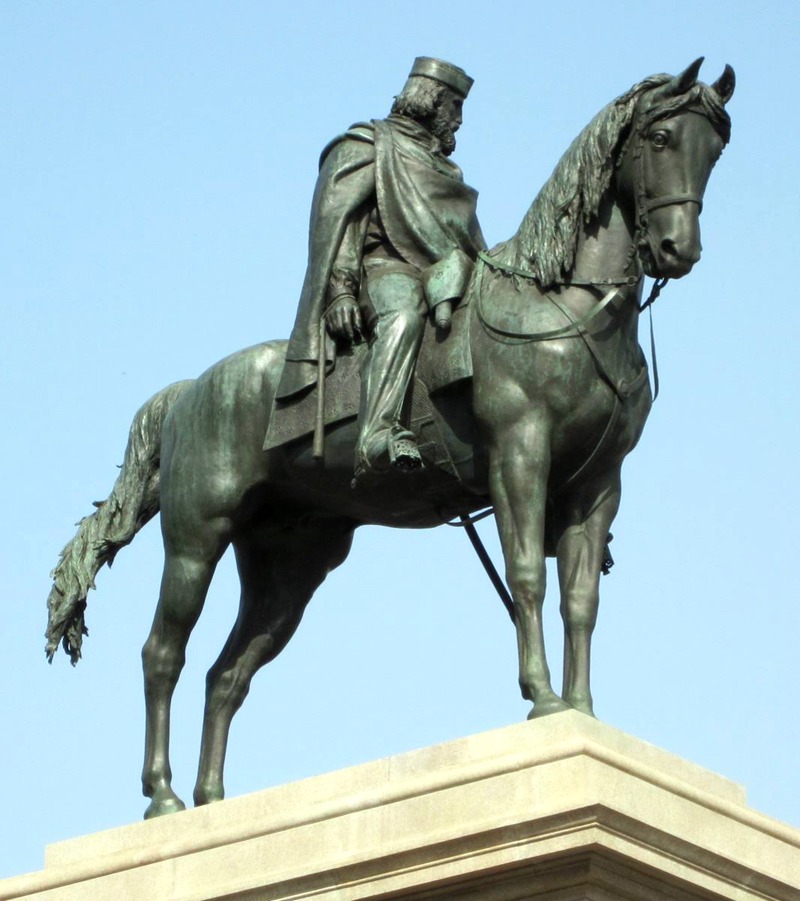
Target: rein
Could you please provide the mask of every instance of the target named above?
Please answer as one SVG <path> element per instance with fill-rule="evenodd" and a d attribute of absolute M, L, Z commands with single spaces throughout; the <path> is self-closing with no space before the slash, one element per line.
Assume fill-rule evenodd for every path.
<path fill-rule="evenodd" d="M 580 329 L 587 324 L 618 296 L 620 287 L 638 285 L 640 276 L 581 282 L 574 280 L 565 284 L 586 286 L 609 285 L 615 286 L 590 313 L 578 320 L 572 321 L 562 328 L 536 333 L 518 333 L 498 328 L 487 321 L 482 310 L 483 294 L 482 290 L 483 272 L 486 267 L 511 275 L 522 277 L 537 282 L 535 274 L 512 266 L 501 264 L 484 251 L 480 251 L 477 281 L 476 315 L 484 328 L 498 336 L 526 341 L 550 340 L 570 335 L 581 335 Z M 494 506 L 477 514 L 460 516 L 458 521 L 448 521 L 447 525 L 463 528 L 488 577 L 515 627 L 517 620 L 514 601 L 503 579 L 497 570 L 475 527 L 475 523 L 494 514 Z M 647 300 L 638 307 L 639 311 L 650 308 L 651 357 L 653 365 L 653 403 L 659 395 L 659 382 L 652 314 L 652 306 L 669 279 L 655 279 Z M 572 482 L 592 463 L 618 420 L 621 408 L 619 396 L 615 394 L 614 409 L 601 437 L 584 464 L 567 480 L 567 484 Z M 602 575 L 608 575 L 614 562 L 609 549 L 609 543 L 612 537 L 609 533 L 605 546 L 601 569 Z M 602 369 L 602 365 L 587 342 L 590 351 Z M 566 311 L 549 296 L 545 294 L 566 315 Z M 646 376 L 646 366 L 640 375 Z"/>
<path fill-rule="evenodd" d="M 570 280 L 556 284 L 565 287 L 591 287 L 611 285 L 616 286 L 613 290 L 608 292 L 596 306 L 586 315 L 560 328 L 538 332 L 519 332 L 503 329 L 489 322 L 483 311 L 483 294 L 482 289 L 483 267 L 478 274 L 476 313 L 482 326 L 492 333 L 501 337 L 524 341 L 550 340 L 576 333 L 592 320 L 616 298 L 621 287 L 636 287 L 642 279 L 640 275 L 588 280 Z M 504 274 L 517 276 L 538 283 L 538 277 L 533 273 L 495 260 L 485 250 L 478 253 L 479 261 L 489 268 Z M 637 306 L 640 313 L 651 306 L 668 282 L 667 278 L 655 279 L 647 300 Z M 543 292 L 543 296 L 555 303 L 547 292 Z"/>
<path fill-rule="evenodd" d="M 592 321 L 597 314 L 603 311 L 619 293 L 619 288 L 625 286 L 636 286 L 639 282 L 639 276 L 634 276 L 594 281 L 573 281 L 563 283 L 567 286 L 573 285 L 583 287 L 598 285 L 615 285 L 614 289 L 608 292 L 598 305 L 585 315 L 561 327 L 541 332 L 513 332 L 491 324 L 483 311 L 483 266 L 478 274 L 476 313 L 481 325 L 496 335 L 521 341 L 551 341 L 555 338 L 564 338 L 575 333 Z M 531 272 L 501 263 L 491 257 L 482 249 L 478 254 L 481 263 L 498 272 L 502 272 L 507 275 L 515 275 L 537 283 L 537 277 Z M 544 292 L 545 298 L 555 303 L 548 293 Z"/>
<path fill-rule="evenodd" d="M 537 333 L 516 332 L 499 328 L 488 321 L 484 313 L 482 288 L 483 266 L 478 275 L 476 311 L 478 318 L 484 328 L 495 335 L 514 340 L 529 341 L 550 340 L 578 333 L 616 297 L 621 287 L 636 287 L 642 279 L 641 273 L 620 276 L 591 279 L 580 279 L 570 278 L 554 283 L 560 287 L 590 287 L 612 286 L 613 290 L 607 293 L 596 307 L 585 316 L 561 328 Z M 702 213 L 703 201 L 700 195 L 690 192 L 658 195 L 648 198 L 644 156 L 644 146 L 651 123 L 645 123 L 636 129 L 633 151 L 634 171 L 634 203 L 635 227 L 628 258 L 628 267 L 633 262 L 638 247 L 643 243 L 648 231 L 650 212 L 667 206 L 694 203 Z M 480 251 L 478 256 L 481 263 L 498 272 L 527 279 L 540 284 L 536 273 L 495 260 L 487 251 Z M 667 283 L 668 278 L 655 278 L 648 299 L 638 306 L 639 313 L 651 307 Z M 654 376 L 654 400 L 658 393 L 658 379 L 655 352 L 655 344 L 651 310 L 650 322 L 651 342 Z M 543 290 L 543 295 L 555 303 L 552 297 Z M 705 116 L 700 110 L 687 110 Z M 624 155 L 624 148 L 617 165 Z"/>
<path fill-rule="evenodd" d="M 542 341 L 571 336 L 581 336 L 601 369 L 606 370 L 592 347 L 592 343 L 582 330 L 619 295 L 621 287 L 637 287 L 643 276 L 639 274 L 586 280 L 570 279 L 556 283 L 560 287 L 595 287 L 608 286 L 612 288 L 588 314 L 560 328 L 538 332 L 517 332 L 500 328 L 487 320 L 483 308 L 483 277 L 485 268 L 507 275 L 523 278 L 539 285 L 539 277 L 534 273 L 496 260 L 485 251 L 479 251 L 475 310 L 482 327 L 493 336 L 525 342 Z M 703 198 L 693 193 L 668 194 L 648 198 L 647 193 L 643 150 L 648 126 L 637 129 L 634 150 L 634 187 L 635 227 L 627 265 L 632 263 L 648 232 L 649 214 L 660 207 L 694 202 L 702 213 Z M 516 623 L 515 605 L 507 586 L 495 567 L 475 528 L 475 522 L 493 514 L 495 508 L 491 507 L 475 515 L 464 515 L 446 524 L 464 528 L 473 547 L 512 621 Z M 668 278 L 655 278 L 646 301 L 637 305 L 639 313 L 649 309 L 651 355 L 653 375 L 653 403 L 658 398 L 659 380 L 652 312 L 652 306 L 668 282 Z M 616 391 L 613 411 L 601 438 L 583 465 L 567 481 L 567 485 L 575 480 L 594 459 L 618 420 L 621 408 L 620 393 Z M 614 563 L 608 545 L 612 537 L 609 533 L 601 568 L 602 574 L 608 574 Z M 543 295 L 570 319 L 568 311 L 545 291 Z M 646 366 L 640 375 L 646 376 Z"/>
<path fill-rule="evenodd" d="M 635 275 L 617 277 L 586 280 L 571 279 L 556 283 L 567 287 L 574 286 L 596 286 L 603 285 L 636 286 L 641 276 Z M 478 256 L 491 268 L 510 274 L 516 275 L 534 281 L 539 281 L 535 273 L 495 260 L 487 251 L 479 251 Z"/>
<path fill-rule="evenodd" d="M 493 270 L 539 282 L 535 274 L 497 261 L 484 251 L 480 251 L 478 257 L 481 265 L 477 278 L 475 311 L 480 324 L 490 333 L 501 338 L 525 342 L 542 341 L 577 335 L 583 337 L 589 349 L 599 366 L 604 371 L 603 363 L 597 356 L 587 336 L 581 330 L 615 299 L 619 293 L 618 287 L 608 293 L 586 316 L 571 321 L 561 328 L 539 332 L 516 332 L 498 327 L 487 320 L 483 310 L 483 270 L 487 266 Z M 653 376 L 653 403 L 658 398 L 660 387 L 652 311 L 652 307 L 668 282 L 667 278 L 654 279 L 648 298 L 637 307 L 639 312 L 649 309 L 650 344 Z M 639 284 L 641 275 L 622 278 L 580 282 L 576 281 L 561 283 L 567 285 L 590 285 L 613 284 L 621 287 Z M 545 291 L 544 296 L 568 317 L 566 310 Z M 614 385 L 614 380 L 607 376 L 610 384 Z"/>

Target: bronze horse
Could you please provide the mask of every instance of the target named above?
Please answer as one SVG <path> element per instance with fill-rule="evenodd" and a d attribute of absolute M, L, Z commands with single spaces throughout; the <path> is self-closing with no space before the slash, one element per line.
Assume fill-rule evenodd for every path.
<path fill-rule="evenodd" d="M 109 498 L 81 523 L 53 574 L 47 652 L 51 659 L 60 641 L 75 663 L 80 655 L 86 598 L 97 571 L 160 510 L 166 562 L 154 622 L 143 651 L 146 710 L 146 750 L 142 782 L 150 817 L 185 808 L 172 789 L 168 749 L 171 698 L 215 568 L 225 549 L 233 543 L 242 586 L 238 619 L 208 678 L 202 747 L 194 799 L 198 805 L 223 798 L 223 764 L 230 724 L 257 670 L 276 656 L 291 638 L 314 591 L 348 555 L 355 528 L 366 523 L 423 528 L 441 524 L 443 513 L 464 515 L 494 505 L 518 634 L 520 686 L 536 717 L 572 707 L 592 715 L 589 673 L 591 636 L 597 615 L 599 578 L 610 525 L 619 507 L 621 461 L 638 441 L 652 402 L 646 365 L 637 337 L 644 274 L 663 279 L 685 276 L 700 257 L 699 216 L 707 179 L 729 136 L 730 121 L 724 107 L 735 89 L 730 67 L 711 87 L 696 81 L 700 59 L 679 76 L 653 76 L 638 84 L 599 113 L 569 148 L 512 238 L 479 259 L 460 315 L 467 317 L 474 377 L 451 390 L 444 415 L 454 433 L 475 435 L 473 453 L 460 479 L 429 466 L 418 474 L 388 475 L 382 484 L 351 486 L 355 423 L 342 422 L 327 434 L 324 467 L 312 459 L 310 437 L 265 453 L 262 449 L 286 342 L 264 343 L 226 358 L 197 379 L 169 386 L 145 404 L 134 419 L 121 473 Z M 554 692 L 546 660 L 541 619 L 547 554 L 556 555 L 565 633 L 563 695 Z"/>

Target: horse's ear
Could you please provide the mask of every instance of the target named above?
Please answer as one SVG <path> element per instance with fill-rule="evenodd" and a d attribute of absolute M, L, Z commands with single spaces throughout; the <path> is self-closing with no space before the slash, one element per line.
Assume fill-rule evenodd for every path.
<path fill-rule="evenodd" d="M 696 83 L 698 74 L 705 57 L 700 57 L 693 62 L 680 74 L 672 77 L 657 89 L 653 96 L 657 98 L 667 99 L 673 97 L 678 97 L 687 93 Z"/>
<path fill-rule="evenodd" d="M 727 63 L 722 74 L 710 87 L 717 93 L 724 106 L 730 100 L 734 92 L 736 80 L 734 69 Z"/>
<path fill-rule="evenodd" d="M 705 57 L 700 57 L 692 63 L 680 74 L 674 77 L 669 84 L 669 93 L 675 96 L 679 96 L 688 92 L 691 87 L 696 83 L 698 74 Z"/>

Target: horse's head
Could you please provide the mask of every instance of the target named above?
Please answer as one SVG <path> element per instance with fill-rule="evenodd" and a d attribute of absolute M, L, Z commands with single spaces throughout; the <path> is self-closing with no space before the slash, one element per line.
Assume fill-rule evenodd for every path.
<path fill-rule="evenodd" d="M 688 273 L 701 256 L 699 219 L 704 192 L 711 171 L 729 138 L 730 121 L 724 107 L 734 92 L 735 80 L 733 69 L 727 65 L 722 75 L 711 87 L 696 80 L 702 57 L 680 74 L 641 94 L 619 162 L 617 184 L 618 194 L 632 205 L 636 223 L 636 247 L 645 273 L 652 277 L 679 278 Z"/>

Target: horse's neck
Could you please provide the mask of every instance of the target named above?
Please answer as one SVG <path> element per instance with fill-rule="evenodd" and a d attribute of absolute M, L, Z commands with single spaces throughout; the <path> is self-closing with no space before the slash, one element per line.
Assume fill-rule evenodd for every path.
<path fill-rule="evenodd" d="M 635 230 L 629 216 L 613 197 L 602 204 L 598 215 L 583 228 L 576 246 L 575 260 L 570 276 L 577 281 L 603 280 L 608 279 L 621 280 L 638 272 L 638 256 L 632 252 Z M 618 360 L 631 355 L 638 361 L 638 303 L 617 303 L 616 330 L 612 342 L 617 348 L 613 352 Z M 586 315 L 586 288 L 568 289 L 562 296 L 564 301 L 578 315 Z M 640 299 L 641 283 L 637 288 L 620 286 L 621 291 L 629 298 Z M 597 285 L 594 293 L 596 300 L 614 287 L 607 283 Z"/>
<path fill-rule="evenodd" d="M 631 250 L 633 239 L 633 228 L 629 218 L 613 197 L 609 197 L 602 205 L 598 215 L 583 227 L 578 239 L 571 277 L 576 280 L 583 280 L 616 278 L 633 274 L 631 268 Z"/>
<path fill-rule="evenodd" d="M 611 196 L 601 207 L 596 217 L 585 226 L 578 240 L 571 277 L 576 280 L 621 279 L 637 273 L 639 256 L 632 252 L 635 229 L 629 215 Z M 605 340 L 616 365 L 639 367 L 639 303 L 617 303 L 616 330 Z M 575 304 L 573 311 L 579 314 L 586 313 L 586 289 L 577 288 L 564 294 L 564 302 L 571 306 Z M 639 300 L 641 295 L 641 283 L 636 287 L 619 287 L 629 300 Z M 597 285 L 595 299 L 613 289 L 612 284 Z"/>

